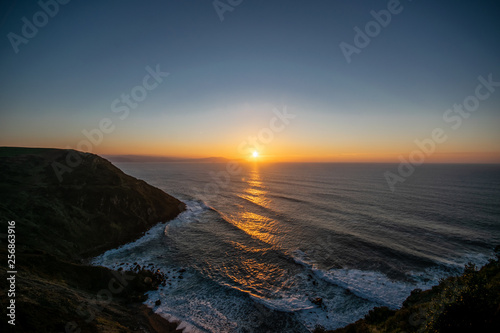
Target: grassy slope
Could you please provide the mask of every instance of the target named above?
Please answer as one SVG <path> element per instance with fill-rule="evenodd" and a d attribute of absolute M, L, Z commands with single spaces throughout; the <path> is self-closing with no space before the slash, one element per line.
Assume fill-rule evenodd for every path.
<path fill-rule="evenodd" d="M 46 251 L 68 259 L 79 258 L 111 248 L 134 239 L 157 222 L 170 220 L 185 208 L 183 203 L 160 190 L 124 173 L 106 160 L 92 154 L 76 153 L 83 161 L 72 172 L 63 174 L 62 183 L 58 179 L 51 165 L 54 161 L 65 165 L 67 154 L 71 151 L 54 149 L 40 149 L 0 148 L 0 216 L 4 219 L 16 220 L 18 231 L 18 246 Z"/>
<path fill-rule="evenodd" d="M 175 332 L 176 325 L 168 323 L 160 318 L 155 318 L 154 314 L 142 315 L 148 311 L 140 302 L 145 300 L 145 292 L 158 286 L 159 281 L 152 272 L 142 271 L 138 273 L 125 272 L 129 278 L 123 280 L 124 289 L 114 282 L 113 286 L 118 288 L 116 293 L 108 293 L 110 281 L 118 281 L 117 276 L 110 270 L 103 267 L 93 267 L 62 261 L 51 255 L 37 251 L 32 252 L 28 251 L 17 256 L 16 297 L 16 327 L 9 326 L 4 319 L 0 325 L 1 332 L 159 332 Z M 0 281 L 0 289 L 3 291 L 8 289 L 7 280 L 3 278 Z M 160 322 L 161 326 L 160 330 L 153 329 L 150 321 Z M 0 303 L 4 310 L 6 306 L 6 295 L 2 295 Z M 2 277 L 7 275 L 5 267 L 0 267 Z M 65 330 L 75 324 L 75 330 Z M 151 279 L 152 283 L 147 283 L 146 277 Z M 4 251 L 0 251 L 4 257 Z"/>
<path fill-rule="evenodd" d="M 141 301 L 145 290 L 156 287 L 157 282 L 151 272 L 129 273 L 134 277 L 120 293 L 113 294 L 110 301 L 97 301 L 100 290 L 109 290 L 109 284 L 115 276 L 112 271 L 101 267 L 91 267 L 80 264 L 82 259 L 135 239 L 157 222 L 169 220 L 186 208 L 183 203 L 156 188 L 125 174 L 106 160 L 95 155 L 58 149 L 14 148 L 0 148 L 0 217 L 3 233 L 7 231 L 7 221 L 16 220 L 17 318 L 16 332 L 64 332 L 68 322 L 75 322 L 82 332 L 104 332 L 173 331 L 172 326 L 150 314 L 138 304 L 130 305 L 131 301 Z M 65 164 L 68 153 L 77 154 L 83 161 L 59 181 L 52 167 L 53 161 Z M 6 265 L 0 265 L 1 277 L 0 284 L 1 296 L 0 303 L 4 314 L 7 304 Z M 0 251 L 2 262 L 6 262 L 6 243 L 3 237 Z M 145 277 L 153 278 L 146 284 Z M 3 320 L 0 326 L 5 326 L 7 321 Z M 90 314 L 94 315 L 92 319 L 88 320 Z"/>

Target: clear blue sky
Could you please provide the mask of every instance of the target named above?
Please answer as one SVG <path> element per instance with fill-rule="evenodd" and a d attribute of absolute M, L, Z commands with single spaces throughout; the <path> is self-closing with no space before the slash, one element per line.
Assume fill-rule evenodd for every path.
<path fill-rule="evenodd" d="M 413 140 L 427 138 L 434 127 L 446 127 L 450 139 L 437 149 L 441 154 L 477 156 L 479 162 L 500 155 L 500 86 L 456 132 L 442 118 L 445 111 L 474 93 L 480 75 L 500 81 L 500 6 L 497 1 L 458 1 L 404 0 L 400 1 L 401 13 L 392 15 L 391 22 L 347 63 L 339 44 L 345 42 L 354 45 L 355 25 L 363 29 L 373 18 L 369 11 L 387 9 L 388 1 L 352 1 L 244 0 L 220 18 L 211 1 L 73 1 L 66 4 L 25 44 L 19 44 L 17 54 L 7 36 L 11 32 L 21 36 L 24 16 L 30 21 L 41 8 L 36 1 L 12 1 L 2 4 L 2 18 L 0 52 L 0 115 L 1 145 L 74 147 L 83 139 L 82 130 L 96 128 L 101 118 L 110 117 L 116 128 L 91 149 L 97 153 L 116 153 L 207 156 L 217 155 L 238 156 L 237 147 L 244 140 L 267 126 L 275 108 L 285 108 L 297 116 L 287 128 L 262 148 L 264 153 L 279 159 L 341 160 L 352 154 L 354 160 L 373 159 L 396 160 L 397 154 L 409 153 L 414 147 Z M 114 100 L 143 82 L 147 66 L 156 67 L 170 74 L 122 121 L 109 108 Z"/>

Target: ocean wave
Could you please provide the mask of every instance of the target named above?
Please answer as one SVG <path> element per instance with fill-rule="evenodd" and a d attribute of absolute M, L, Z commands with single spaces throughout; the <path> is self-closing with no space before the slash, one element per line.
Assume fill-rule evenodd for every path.
<path fill-rule="evenodd" d="M 428 274 L 419 278 L 422 282 L 414 284 L 406 282 L 393 280 L 388 277 L 383 273 L 375 271 L 365 271 L 357 269 L 353 269 L 339 268 L 326 270 L 320 269 L 310 260 L 304 252 L 300 251 L 296 251 L 294 258 L 295 262 L 311 270 L 320 279 L 349 291 L 358 297 L 378 304 L 392 308 L 397 308 L 401 306 L 403 301 L 407 298 L 413 289 L 417 288 L 426 289 L 431 287 L 433 284 L 438 282 L 433 279 L 427 279 L 427 283 L 424 283 L 425 277 L 431 277 Z"/>
<path fill-rule="evenodd" d="M 168 222 L 161 222 L 155 225 L 151 228 L 141 237 L 136 240 L 114 249 L 109 250 L 91 260 L 90 264 L 97 265 L 113 268 L 118 268 L 118 263 L 117 261 L 119 257 L 125 257 L 132 254 L 132 252 L 143 253 L 143 256 L 139 256 L 135 262 L 141 266 L 148 265 L 153 261 L 158 254 L 149 251 L 149 244 L 153 243 L 167 235 L 171 228 L 178 228 L 190 223 L 202 221 L 201 216 L 205 211 L 212 209 L 203 202 L 196 200 L 183 201 L 186 205 L 186 210 L 180 214 L 174 219 Z M 131 268 L 124 264 L 122 268 L 125 269 Z"/>
<path fill-rule="evenodd" d="M 454 259 L 442 260 L 434 266 L 428 267 L 421 271 L 411 271 L 407 272 L 408 281 L 395 280 L 390 278 L 382 272 L 374 271 L 367 271 L 358 269 L 338 268 L 326 270 L 318 268 L 313 261 L 308 258 L 307 254 L 297 249 L 293 255 L 295 262 L 311 270 L 319 278 L 327 282 L 343 288 L 351 292 L 355 295 L 363 299 L 394 309 L 401 307 L 404 300 L 410 295 L 411 291 L 417 288 L 424 290 L 429 289 L 433 286 L 438 284 L 441 279 L 462 273 L 465 265 L 470 262 L 475 264 L 479 267 L 485 265 L 492 256 L 487 254 L 479 253 L 468 253 L 465 255 Z"/>
<path fill-rule="evenodd" d="M 200 200 L 187 200 L 183 202 L 186 204 L 186 210 L 180 214 L 166 225 L 164 230 L 165 236 L 173 228 L 178 228 L 194 222 L 203 222 L 202 214 L 207 211 L 215 209 L 209 206 L 204 202 Z"/>
<path fill-rule="evenodd" d="M 231 313 L 231 306 L 234 306 L 234 299 L 228 299 L 212 295 L 202 286 L 198 284 L 196 292 L 187 290 L 181 287 L 175 292 L 168 291 L 165 287 L 161 287 L 156 291 L 148 292 L 148 300 L 144 303 L 152 308 L 155 312 L 168 320 L 178 323 L 178 329 L 182 329 L 184 333 L 225 332 L 234 332 L 237 324 L 227 316 Z M 161 300 L 161 305 L 155 305 L 156 300 Z M 219 310 L 224 309 L 224 314 Z"/>
<path fill-rule="evenodd" d="M 145 246 L 152 241 L 161 237 L 166 223 L 158 223 L 146 232 L 143 236 L 136 240 L 132 242 L 123 245 L 117 248 L 109 250 L 98 256 L 93 258 L 90 262 L 92 265 L 109 267 L 111 268 L 115 268 L 116 261 L 114 258 L 119 256 L 123 253 L 135 251 L 139 248 Z"/>
<path fill-rule="evenodd" d="M 295 198 L 280 194 L 269 194 L 268 196 L 273 198 L 286 200 L 289 201 L 296 203 L 305 203 L 307 204 L 311 202 L 305 198 L 301 199 L 299 199 Z"/>

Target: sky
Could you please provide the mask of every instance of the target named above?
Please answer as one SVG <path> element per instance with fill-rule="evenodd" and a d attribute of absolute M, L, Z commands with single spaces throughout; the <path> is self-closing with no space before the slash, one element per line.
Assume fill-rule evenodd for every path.
<path fill-rule="evenodd" d="M 43 0 L 38 1 L 4 1 L 1 6 L 0 47 L 0 146 L 18 146 L 72 148 L 100 154 L 133 154 L 166 156 L 248 158 L 256 150 L 261 161 L 356 162 L 399 162 L 401 158 L 424 157 L 426 162 L 500 163 L 500 4 L 496 1 L 466 1 L 396 0 L 384 1 L 270 0 L 114 1 Z"/>

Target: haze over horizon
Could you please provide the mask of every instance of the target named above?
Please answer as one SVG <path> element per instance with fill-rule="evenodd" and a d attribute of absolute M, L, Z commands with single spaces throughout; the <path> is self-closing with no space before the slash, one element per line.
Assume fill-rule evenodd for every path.
<path fill-rule="evenodd" d="M 2 5 L 0 60 L 1 91 L 0 116 L 1 146 L 57 147 L 85 150 L 102 155 L 143 155 L 197 158 L 218 156 L 233 159 L 252 159 L 251 154 L 257 152 L 260 161 L 355 162 L 400 162 L 400 155 L 407 159 L 416 150 L 425 152 L 425 162 L 444 163 L 500 163 L 500 44 L 498 40 L 500 5 L 494 1 L 475 2 L 387 0 L 358 3 L 338 1 L 220 1 L 217 9 L 211 1 L 97 2 L 43 0 L 30 2 L 9 1 Z"/>

